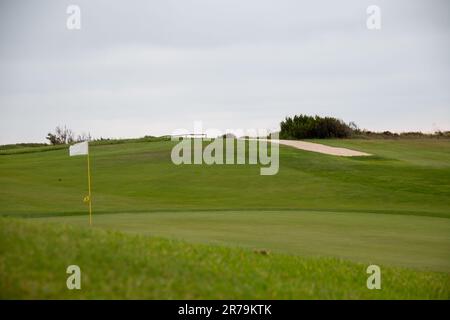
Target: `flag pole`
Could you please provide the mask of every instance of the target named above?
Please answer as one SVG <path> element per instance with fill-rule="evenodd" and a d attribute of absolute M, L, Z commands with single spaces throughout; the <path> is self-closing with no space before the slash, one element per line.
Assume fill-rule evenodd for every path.
<path fill-rule="evenodd" d="M 91 180 L 90 163 L 89 146 L 88 141 L 83 141 L 70 146 L 69 147 L 69 156 L 74 156 L 87 155 L 87 165 L 88 187 L 88 195 L 83 198 L 83 203 L 89 202 L 89 223 L 91 227 L 92 225 L 92 204 L 91 195 L 92 197 L 91 190 Z"/>
<path fill-rule="evenodd" d="M 88 180 L 88 189 L 89 207 L 89 221 L 90 227 L 92 224 L 92 217 L 91 194 L 91 184 L 90 167 L 90 156 L 88 151 L 87 156 L 87 162 Z"/>

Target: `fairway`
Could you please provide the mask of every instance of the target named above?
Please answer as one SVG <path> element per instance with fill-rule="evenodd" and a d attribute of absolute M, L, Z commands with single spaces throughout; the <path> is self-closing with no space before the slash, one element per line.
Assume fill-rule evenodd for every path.
<path fill-rule="evenodd" d="M 196 210 L 310 210 L 354 212 L 369 212 L 450 217 L 450 139 L 397 140 L 349 140 L 323 140 L 323 144 L 333 144 L 373 154 L 367 157 L 339 157 L 300 150 L 285 146 L 280 146 L 280 170 L 276 176 L 261 176 L 257 165 L 175 165 L 171 162 L 170 153 L 175 142 L 165 141 L 96 145 L 91 146 L 93 205 L 95 213 L 122 213 L 173 210 L 187 211 Z M 68 149 L 53 149 L 43 148 L 0 150 L 0 183 L 5 187 L 0 189 L 0 215 L 23 216 L 45 216 L 86 214 L 86 207 L 81 200 L 87 192 L 86 159 L 68 156 Z"/>
<path fill-rule="evenodd" d="M 138 251 L 128 254 L 101 245 L 118 237 L 144 247 L 145 239 L 169 239 L 163 241 L 180 241 L 175 255 L 190 256 L 184 250 L 217 251 L 217 261 L 226 261 L 227 257 L 244 255 L 251 260 L 247 272 L 265 273 L 251 257 L 260 250 L 269 251 L 268 259 L 274 272 L 284 274 L 285 278 L 270 282 L 267 274 L 254 283 L 238 285 L 233 292 L 215 273 L 208 281 L 216 281 L 223 288 L 207 287 L 201 276 L 191 274 L 198 266 L 206 274 L 218 265 L 203 265 L 197 261 L 190 261 L 192 269 L 185 270 L 192 281 L 176 289 L 152 265 L 150 274 L 135 270 L 120 288 L 128 292 L 119 297 L 153 297 L 184 298 L 188 297 L 321 298 L 425 298 L 433 297 L 448 298 L 448 276 L 450 269 L 450 141 L 445 139 L 363 140 L 351 139 L 347 140 L 320 140 L 322 144 L 358 150 L 373 155 L 362 157 L 339 157 L 280 146 L 280 170 L 276 176 L 261 176 L 256 165 L 173 165 L 169 155 L 175 143 L 170 141 L 131 141 L 115 144 L 92 144 L 91 149 L 93 200 L 93 228 L 89 228 L 87 208 L 82 201 L 87 192 L 85 159 L 69 157 L 67 148 L 36 147 L 0 150 L 0 213 L 4 217 L 23 218 L 28 226 L 7 222 L 0 238 L 0 270 L 7 279 L 17 279 L 16 268 L 23 270 L 22 275 L 38 282 L 27 258 L 12 258 L 24 250 L 48 258 L 50 247 L 56 246 L 60 251 L 72 250 L 85 240 L 65 237 L 61 244 L 56 235 L 48 243 L 49 249 L 29 251 L 23 243 L 37 241 L 51 229 L 57 234 L 86 234 L 100 253 L 113 259 L 116 252 L 119 265 L 138 260 Z M 394 286 L 412 281 L 414 296 L 398 286 L 377 296 L 363 291 L 365 283 L 350 277 L 365 277 L 365 266 L 375 264 L 392 273 L 397 281 Z M 46 295 L 39 289 L 23 292 L 8 282 L 2 293 L 20 297 Z M 155 285 L 170 291 L 149 296 L 137 289 L 140 280 L 155 291 Z M 298 275 L 297 263 L 311 272 L 313 264 L 319 274 L 311 273 L 298 282 L 291 280 Z M 322 275 L 337 270 L 333 276 L 355 282 L 341 288 L 328 277 Z M 154 247 L 150 254 L 154 260 L 167 254 L 165 245 Z M 101 288 L 98 297 L 116 297 L 104 293 L 109 291 L 104 282 L 94 282 Z M 214 290 L 225 292 L 223 287 L 234 295 L 216 296 Z M 231 276 L 227 279 L 233 283 L 243 283 L 243 279 Z M 56 283 L 51 285 L 49 297 L 59 290 Z M 288 278 L 300 287 L 283 285 Z M 226 267 L 235 270 L 240 268 L 236 261 Z M 52 275 L 40 270 L 43 278 L 51 279 Z M 14 238 L 23 239 L 16 245 L 10 245 Z M 269 281 L 272 288 L 265 287 L 264 281 Z M 346 267 L 354 273 L 346 276 Z M 95 292 L 86 293 L 90 297 L 96 297 Z M 83 260 L 92 270 L 96 267 Z M 29 235 L 21 230 L 34 230 Z M 328 289 L 322 292 L 314 286 Z"/>

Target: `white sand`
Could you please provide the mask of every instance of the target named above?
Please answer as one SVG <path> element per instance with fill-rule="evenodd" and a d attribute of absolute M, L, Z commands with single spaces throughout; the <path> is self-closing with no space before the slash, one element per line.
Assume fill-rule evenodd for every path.
<path fill-rule="evenodd" d="M 357 156 L 370 156 L 371 154 L 366 153 L 345 148 L 327 146 L 321 144 L 302 141 L 296 140 L 269 140 L 274 143 L 278 143 L 296 148 L 298 149 L 315 152 L 331 155 L 348 157 Z M 265 139 L 258 139 L 261 140 L 270 141 Z"/>

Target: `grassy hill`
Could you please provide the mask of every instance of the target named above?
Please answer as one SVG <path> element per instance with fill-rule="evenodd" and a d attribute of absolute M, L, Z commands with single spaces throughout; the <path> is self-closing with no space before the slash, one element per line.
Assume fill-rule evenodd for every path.
<path fill-rule="evenodd" d="M 280 170 L 276 176 L 259 176 L 259 165 L 192 165 L 176 166 L 171 163 L 170 151 L 174 143 L 170 141 L 93 146 L 91 152 L 93 179 L 94 207 L 97 213 L 126 212 L 142 212 L 166 210 L 190 210 L 245 209 L 258 210 L 299 209 L 356 212 L 375 212 L 450 217 L 450 140 L 426 139 L 422 140 L 360 141 L 347 140 L 336 142 L 332 140 L 323 142 L 356 148 L 376 155 L 368 158 L 344 158 L 302 151 L 282 146 L 280 150 Z M 45 152 L 0 155 L 0 183 L 5 187 L 0 190 L 1 209 L 0 214 L 29 216 L 34 215 L 55 215 L 85 213 L 85 207 L 81 200 L 86 192 L 86 160 L 82 157 L 69 157 L 67 149 L 49 151 L 44 148 Z"/>
<path fill-rule="evenodd" d="M 432 297 L 449 298 L 448 277 L 450 270 L 450 139 L 351 140 L 321 140 L 320 143 L 350 148 L 374 154 L 370 157 L 345 158 L 313 153 L 280 146 L 280 172 L 274 176 L 260 176 L 258 165 L 172 165 L 169 154 L 175 142 L 155 140 L 91 146 L 93 189 L 94 228 L 89 228 L 83 198 L 86 193 L 86 158 L 69 156 L 66 147 L 29 147 L 0 150 L 0 224 L 0 268 L 1 297 L 70 297 L 56 277 L 66 278 L 65 270 L 59 271 L 72 257 L 100 279 L 87 281 L 92 291 L 81 293 L 77 297 L 182 297 L 265 298 L 277 297 L 314 298 L 403 298 Z M 186 278 L 178 290 L 161 268 L 172 264 L 170 258 L 163 265 L 150 263 L 145 250 L 143 256 L 136 250 L 118 253 L 117 239 L 138 247 L 156 245 L 159 249 L 148 253 L 154 260 L 167 254 L 167 245 L 192 268 L 180 272 Z M 394 275 L 379 294 L 365 289 L 365 265 L 380 264 L 384 275 Z M 197 251 L 207 251 L 229 268 L 231 272 L 221 281 L 218 267 L 195 257 Z M 241 271 L 238 263 L 228 265 L 228 258 L 235 255 L 252 261 Z M 94 271 L 96 265 L 106 268 L 106 262 L 115 264 L 114 253 L 120 262 L 103 276 Z M 144 267 L 148 263 L 153 273 L 129 269 L 125 261 Z M 262 248 L 272 250 L 270 257 L 258 257 L 252 250 Z M 252 272 L 265 275 L 248 284 L 243 280 Z M 210 267 L 217 273 L 204 277 L 193 272 L 197 266 L 206 276 Z M 53 257 L 52 261 L 36 263 L 34 270 L 31 266 L 34 259 L 41 259 Z M 339 289 L 340 280 L 353 282 Z M 6 217 L 31 218 L 21 222 Z M 82 248 L 96 248 L 91 255 Z M 117 285 L 110 283 L 114 276 L 118 277 Z M 98 260 L 105 255 L 105 264 Z M 218 284 L 209 286 L 214 279 Z"/>

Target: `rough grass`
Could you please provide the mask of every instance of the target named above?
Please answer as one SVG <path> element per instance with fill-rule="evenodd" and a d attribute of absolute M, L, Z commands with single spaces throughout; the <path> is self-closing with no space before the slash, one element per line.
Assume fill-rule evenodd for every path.
<path fill-rule="evenodd" d="M 366 265 L 358 264 L 330 258 L 304 258 L 280 254 L 262 255 L 243 249 L 187 243 L 110 231 L 81 228 L 73 226 L 39 223 L 0 218 L 0 298 L 38 299 L 78 299 L 82 298 L 107 299 L 115 298 L 178 299 L 222 299 L 440 299 L 449 299 L 449 274 L 429 272 L 421 272 L 382 266 L 382 290 L 370 290 L 366 289 Z M 66 288 L 66 267 L 72 264 L 78 265 L 82 272 L 82 289 L 71 291 Z"/>

